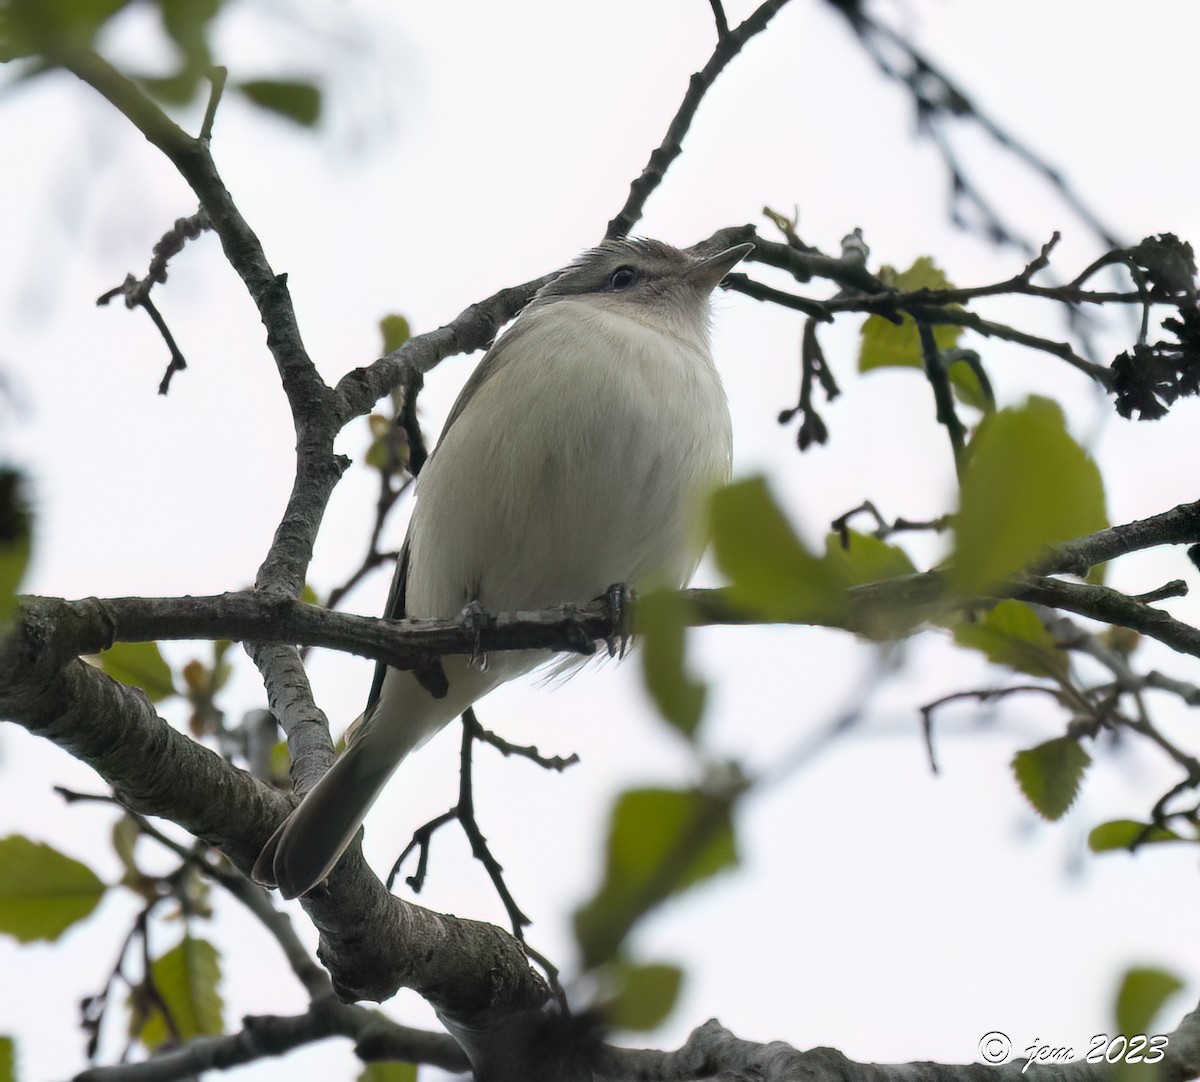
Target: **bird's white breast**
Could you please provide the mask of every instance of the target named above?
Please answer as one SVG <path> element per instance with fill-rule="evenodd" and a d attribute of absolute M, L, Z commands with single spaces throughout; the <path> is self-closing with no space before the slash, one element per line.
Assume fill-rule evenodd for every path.
<path fill-rule="evenodd" d="M 527 313 L 511 333 L 519 337 L 450 427 L 420 479 L 412 525 L 407 610 L 412 617 L 451 617 L 475 597 L 492 612 L 542 608 L 565 602 L 587 603 L 617 581 L 635 586 L 653 577 L 681 586 L 693 571 L 703 543 L 698 518 L 706 492 L 728 478 L 731 438 L 727 403 L 705 339 L 660 333 L 631 318 L 586 301 L 566 299 Z"/>

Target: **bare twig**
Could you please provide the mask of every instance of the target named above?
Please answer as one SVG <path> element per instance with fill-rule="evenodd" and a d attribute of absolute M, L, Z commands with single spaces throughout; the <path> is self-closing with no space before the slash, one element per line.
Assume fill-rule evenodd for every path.
<path fill-rule="evenodd" d="M 745 20 L 735 28 L 719 35 L 718 45 L 703 69 L 692 76 L 687 90 L 661 144 L 651 154 L 648 163 L 632 184 L 625 204 L 607 226 L 606 237 L 613 238 L 626 236 L 640 218 L 647 199 L 661 183 L 667 170 L 682 151 L 682 142 L 706 93 L 727 65 L 751 38 L 765 29 L 787 0 L 766 0 Z"/>

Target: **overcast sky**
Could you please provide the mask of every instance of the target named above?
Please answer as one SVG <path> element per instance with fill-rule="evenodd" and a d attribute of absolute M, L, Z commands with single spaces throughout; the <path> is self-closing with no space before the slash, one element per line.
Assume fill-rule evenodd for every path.
<path fill-rule="evenodd" d="M 1074 810 L 1059 824 L 1041 825 L 1015 789 L 1008 764 L 1015 751 L 1061 733 L 1065 718 L 1025 698 L 985 716 L 973 707 L 945 713 L 937 738 L 942 775 L 930 775 L 919 730 L 919 705 L 998 678 L 930 633 L 890 658 L 903 666 L 873 698 L 860 726 L 750 798 L 739 820 L 742 868 L 662 910 L 634 939 L 639 958 L 684 962 L 689 976 L 677 1010 L 653 1041 L 668 1047 L 713 1015 L 743 1037 L 836 1046 L 855 1059 L 973 1061 L 984 1032 L 1079 1048 L 1107 1027 L 1116 978 L 1130 964 L 1163 964 L 1190 982 L 1162 1018 L 1169 1029 L 1200 992 L 1196 857 L 1173 851 L 1092 858 L 1083 841 L 1096 823 L 1142 816 L 1176 776 L 1161 757 L 1134 745 L 1099 759 Z M 288 5 L 259 0 L 223 23 L 217 52 L 236 78 L 333 69 L 326 121 L 314 137 L 228 99 L 217 118 L 213 149 L 228 186 L 291 287 L 308 348 L 329 380 L 377 355 L 379 317 L 397 311 L 426 331 L 498 288 L 553 270 L 599 239 L 713 45 L 712 15 L 703 0 L 417 4 L 307 2 L 302 30 L 285 17 Z M 26 589 L 58 596 L 209 593 L 248 585 L 269 542 L 291 483 L 293 433 L 255 312 L 210 236 L 189 247 L 154 297 L 190 361 L 165 399 L 154 394 L 167 358 L 147 318 L 93 300 L 147 263 L 154 240 L 196 201 L 151 147 L 88 88 L 53 76 L 0 96 L 0 143 L 19 167 L 0 170 L 0 360 L 18 400 L 0 441 L 35 480 L 38 542 Z M 946 171 L 928 143 L 915 143 L 912 112 L 823 3 L 795 0 L 718 82 L 637 232 L 686 246 L 721 227 L 798 207 L 802 237 L 830 251 L 857 225 L 878 261 L 902 267 L 930 252 L 959 285 L 1001 280 L 1025 262 L 948 226 Z M 880 9 L 959 79 L 980 105 L 1051 161 L 1122 238 L 1164 231 L 1200 238 L 1200 153 L 1191 134 L 1200 10 L 1182 0 L 1138 7 L 1111 0 L 913 1 Z M 698 763 L 644 699 L 636 661 L 586 672 L 552 690 L 526 679 L 490 696 L 479 716 L 509 738 L 584 760 L 562 777 L 480 752 L 477 808 L 539 948 L 572 972 L 570 912 L 596 886 L 607 809 L 621 786 L 692 782 Z M 953 509 L 953 466 L 924 381 L 909 371 L 853 376 L 858 320 L 843 320 L 823 341 L 845 395 L 825 412 L 831 444 L 801 456 L 774 416 L 796 399 L 799 319 L 729 293 L 718 299 L 716 350 L 734 414 L 736 474 L 767 470 L 798 527 L 815 541 L 833 518 L 868 497 L 890 515 L 928 517 Z M 695 662 L 714 685 L 702 743 L 713 758 L 736 757 L 754 772 L 773 769 L 852 706 L 882 663 L 874 651 L 830 630 L 709 628 L 692 639 Z M 1120 421 L 1077 373 L 1045 356 L 973 339 L 1006 405 L 1032 392 L 1059 396 L 1106 471 L 1111 521 L 1126 521 L 1195 498 L 1196 402 L 1153 425 Z M 68 1077 L 84 1063 L 75 1004 L 106 976 L 135 907 L 117 896 L 57 945 L 22 948 L 0 939 L 0 1031 L 18 1035 L 22 1080 Z M 8 725 L 0 729 L 0 829 L 49 841 L 116 879 L 105 817 L 93 808 L 63 808 L 51 785 L 98 790 L 96 776 L 50 745 Z M 1070 277 L 1098 253 L 1096 238 L 1048 187 L 970 130 L 952 131 L 962 155 L 1001 209 L 1038 242 L 1063 232 L 1054 267 Z M 366 855 L 383 872 L 418 824 L 454 803 L 457 733 L 451 727 L 403 768 L 367 822 Z M 303 1009 L 302 994 L 270 939 L 230 905 L 205 933 L 224 949 L 226 1017 Z M 336 491 L 310 577 L 322 592 L 344 579 L 362 554 L 374 499 L 373 477 L 358 469 Z M 503 923 L 499 902 L 450 830 L 438 835 L 423 904 Z M 372 666 L 318 653 L 310 666 L 318 701 L 339 729 L 360 711 Z M 333 1041 L 237 1072 L 238 1078 L 354 1077 L 349 1041 Z M 1181 551 L 1137 556 L 1113 569 L 1112 583 L 1136 593 L 1190 573 Z M 432 436 L 475 359 L 453 358 L 431 375 L 421 406 Z M 1061 338 L 1059 314 L 1042 304 L 995 301 L 984 314 Z M 132 16 L 113 34 L 112 55 L 149 63 L 158 39 Z M 236 714 L 262 702 L 252 667 L 243 658 L 225 707 Z M 382 574 L 350 598 L 354 611 L 378 613 L 388 584 Z M 417 997 L 401 993 L 386 1009 L 408 1022 L 436 1024 Z M 1144 662 L 1200 682 L 1196 660 L 1157 653 Z M 1109 356 L 1129 345 L 1129 322 L 1112 318 L 1100 339 Z M 369 439 L 363 422 L 343 434 L 342 450 L 360 459 Z M 1194 720 L 1161 702 L 1171 730 L 1185 740 Z M 1165 606 L 1196 623 L 1200 609 L 1187 598 Z M 943 550 L 921 539 L 910 548 L 926 564 Z M 180 663 L 207 650 L 185 644 L 167 650 Z M 388 526 L 391 541 L 402 537 L 407 507 Z M 163 928 L 154 946 L 165 951 L 179 931 Z M 729 3 L 735 21 L 754 5 Z"/>

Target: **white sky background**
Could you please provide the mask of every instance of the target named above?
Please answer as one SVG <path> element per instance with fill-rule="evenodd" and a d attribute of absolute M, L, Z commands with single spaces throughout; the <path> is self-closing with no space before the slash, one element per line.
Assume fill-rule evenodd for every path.
<path fill-rule="evenodd" d="M 997 676 L 929 636 L 904 651 L 908 666 L 879 693 L 860 728 L 747 802 L 739 823 L 743 867 L 648 920 L 634 940 L 639 958 L 685 962 L 688 982 L 676 1012 L 650 1043 L 672 1046 L 712 1015 L 746 1038 L 837 1046 L 855 1059 L 972 1061 L 985 1031 L 1081 1049 L 1107 1027 L 1116 978 L 1128 964 L 1163 964 L 1191 982 L 1162 1016 L 1169 1029 L 1200 991 L 1196 860 L 1187 850 L 1092 858 L 1086 831 L 1111 817 L 1142 816 L 1176 776 L 1158 755 L 1133 744 L 1093 767 L 1078 804 L 1060 824 L 1041 825 L 1015 789 L 1008 763 L 1015 751 L 1062 732 L 1063 717 L 1027 697 L 985 715 L 971 707 L 943 714 L 937 744 L 943 775 L 931 777 L 919 733 L 918 706 L 949 691 L 986 685 Z M 287 271 L 308 348 L 328 380 L 377 355 L 379 317 L 401 311 L 422 332 L 497 289 L 554 269 L 600 237 L 714 43 L 704 1 L 309 5 L 313 34 L 291 30 L 286 5 L 262 1 L 226 23 L 217 54 L 241 78 L 336 67 L 327 123 L 314 138 L 228 98 L 218 116 L 213 151 L 227 183 L 277 271 Z M 154 240 L 196 201 L 157 153 L 88 89 L 61 76 L 0 98 L 1 363 L 23 404 L 0 446 L 36 479 L 38 540 L 27 590 L 60 596 L 207 593 L 245 586 L 267 548 L 291 482 L 293 435 L 254 309 L 210 236 L 188 247 L 154 297 L 191 363 L 164 400 L 155 395 L 166 352 L 146 316 L 92 303 L 128 271 L 143 274 Z M 829 250 L 860 225 L 876 259 L 903 267 L 928 252 L 962 285 L 1007 278 L 1024 262 L 947 226 L 945 173 L 930 145 L 913 143 L 911 110 L 822 3 L 796 0 L 720 79 L 637 232 L 688 245 L 719 226 L 758 220 L 761 207 L 800 208 L 802 237 Z M 1131 10 L 1118 2 L 914 2 L 886 10 L 990 112 L 1055 164 L 1122 237 L 1169 231 L 1200 240 L 1200 154 L 1190 133 L 1200 9 L 1181 0 Z M 645 701 L 636 661 L 583 674 L 555 690 L 524 681 L 490 696 L 479 716 L 509 738 L 584 760 L 562 778 L 479 752 L 476 807 L 518 901 L 535 920 L 530 940 L 572 972 L 570 912 L 597 884 L 607 810 L 621 786 L 690 782 L 696 762 Z M 825 411 L 832 443 L 801 457 L 774 417 L 797 393 L 799 318 L 728 293 L 719 299 L 717 353 L 734 412 L 737 474 L 767 469 L 798 525 L 815 541 L 832 518 L 869 496 L 889 515 L 935 516 L 952 506 L 951 456 L 924 381 L 909 371 L 853 377 L 858 320 L 846 319 L 822 341 L 845 395 Z M 874 654 L 839 634 L 813 629 L 708 630 L 693 638 L 693 658 L 714 685 L 703 745 L 765 771 L 836 719 L 874 669 Z M 1076 373 L 1048 357 L 966 337 L 981 352 L 1004 403 L 1033 391 L 1067 397 L 1074 432 L 1092 443 L 1107 475 L 1110 519 L 1123 522 L 1195 498 L 1194 400 L 1157 425 L 1122 422 Z M 21 1079 L 65 1078 L 84 1065 L 76 1001 L 101 987 L 135 908 L 117 894 L 58 945 L 21 948 L 0 939 L 0 1031 L 17 1035 Z M 50 745 L 11 725 L 0 729 L 0 829 L 50 841 L 116 879 L 104 813 L 61 805 L 50 785 L 99 790 L 96 776 Z M 1070 277 L 1097 254 L 1094 240 L 1043 184 L 965 130 L 963 153 L 1000 207 L 1038 241 L 1063 230 L 1054 266 Z M 272 941 L 229 904 L 207 934 L 224 949 L 226 1017 L 302 1010 L 302 995 Z M 403 768 L 368 822 L 367 856 L 384 871 L 413 828 L 454 800 L 457 733 L 452 727 Z M 310 577 L 323 592 L 358 565 L 371 517 L 375 480 L 359 468 L 337 488 Z M 436 837 L 423 904 L 504 922 L 486 877 L 450 827 Z M 310 667 L 318 700 L 339 727 L 359 712 L 372 666 L 321 654 Z M 350 1043 L 339 1039 L 237 1072 L 241 1078 L 354 1077 Z M 1113 584 L 1138 593 L 1190 572 L 1180 550 L 1130 558 L 1113 570 Z M 431 375 L 421 405 L 431 439 L 473 362 L 455 357 Z M 1063 326 L 1048 305 L 995 301 L 984 314 L 1057 338 Z M 243 657 L 226 709 L 237 712 L 262 701 L 253 669 Z M 147 57 L 155 39 L 129 20 L 117 41 L 123 57 Z M 388 584 L 381 574 L 350 599 L 356 612 L 378 613 Z M 386 1009 L 408 1022 L 432 1024 L 425 1005 L 403 992 Z M 1182 679 L 1200 680 L 1197 662 L 1160 652 L 1151 662 Z M 342 451 L 360 458 L 368 440 L 361 421 L 342 437 Z M 1107 355 L 1131 343 L 1129 324 L 1114 318 Z M 1159 702 L 1182 739 L 1195 720 Z M 1165 606 L 1194 622 L 1200 611 L 1186 599 Z M 168 651 L 179 662 L 208 650 L 184 644 Z M 917 540 L 911 550 L 931 561 L 940 547 Z M 160 929 L 156 953 L 179 934 Z M 730 2 L 731 21 L 754 6 Z"/>

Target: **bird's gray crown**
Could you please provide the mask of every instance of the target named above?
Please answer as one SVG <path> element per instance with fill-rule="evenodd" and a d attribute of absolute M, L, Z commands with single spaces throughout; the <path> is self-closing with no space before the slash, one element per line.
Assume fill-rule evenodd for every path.
<path fill-rule="evenodd" d="M 539 291 L 538 299 L 543 302 L 566 297 L 593 294 L 627 294 L 631 300 L 639 297 L 649 299 L 671 283 L 681 281 L 687 271 L 700 260 L 664 242 L 643 238 L 607 240 L 581 255 L 564 269 L 558 276 Z"/>

